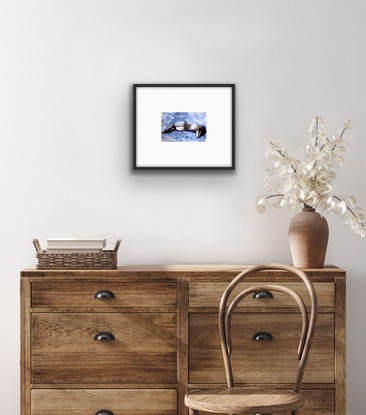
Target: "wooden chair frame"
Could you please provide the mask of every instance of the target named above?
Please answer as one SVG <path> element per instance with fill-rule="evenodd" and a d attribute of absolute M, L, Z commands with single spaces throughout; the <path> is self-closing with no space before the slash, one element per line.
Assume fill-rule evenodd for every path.
<path fill-rule="evenodd" d="M 241 392 L 241 388 L 235 388 L 233 371 L 231 362 L 232 346 L 231 327 L 232 317 L 236 308 L 248 295 L 256 292 L 265 290 L 270 291 L 282 292 L 292 297 L 296 302 L 301 312 L 302 320 L 302 329 L 298 348 L 297 352 L 299 363 L 297 374 L 293 389 L 294 393 L 299 394 L 313 338 L 316 323 L 318 306 L 316 293 L 312 283 L 303 271 L 290 265 L 278 264 L 261 265 L 253 266 L 239 273 L 228 286 L 222 295 L 219 308 L 219 332 L 228 389 L 233 396 L 233 400 L 235 400 L 235 394 L 239 395 Z M 296 275 L 302 280 L 306 287 L 310 298 L 310 316 L 302 298 L 294 291 L 286 286 L 270 284 L 260 284 L 254 285 L 240 292 L 231 302 L 229 306 L 228 305 L 231 295 L 238 284 L 251 274 L 259 272 L 263 270 L 284 270 Z M 188 406 L 190 415 L 198 415 L 198 410 L 210 411 L 204 403 L 202 407 L 199 402 L 200 398 L 196 398 L 194 392 L 186 395 L 186 406 Z M 303 404 L 303 399 L 292 406 L 289 404 L 276 407 L 270 404 L 264 407 L 266 412 L 274 411 L 287 411 L 291 410 L 291 415 L 297 415 L 298 410 Z M 229 413 L 232 412 L 222 412 L 220 407 L 215 408 L 215 403 L 212 402 L 212 412 Z M 240 412 L 240 405 L 233 405 L 237 413 L 250 413 L 247 409 L 243 409 L 244 412 Z M 209 401 L 213 391 L 207 390 L 207 402 Z M 201 396 L 205 394 L 205 391 L 201 391 Z"/>

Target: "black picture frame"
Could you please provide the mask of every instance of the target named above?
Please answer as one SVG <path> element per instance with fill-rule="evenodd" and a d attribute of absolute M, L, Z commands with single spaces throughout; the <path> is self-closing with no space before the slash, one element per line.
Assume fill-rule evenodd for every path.
<path fill-rule="evenodd" d="M 133 170 L 235 170 L 235 84 L 133 84 Z"/>

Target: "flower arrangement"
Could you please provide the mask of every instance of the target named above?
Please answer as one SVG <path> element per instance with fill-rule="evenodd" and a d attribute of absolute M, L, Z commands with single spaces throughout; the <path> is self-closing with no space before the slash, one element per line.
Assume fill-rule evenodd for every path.
<path fill-rule="evenodd" d="M 351 124 L 349 120 L 345 121 L 342 129 L 331 137 L 327 137 L 323 131 L 324 124 L 321 117 L 316 117 L 311 124 L 309 131 L 311 138 L 303 148 L 306 158 L 303 163 L 293 157 L 280 145 L 271 141 L 266 152 L 266 157 L 273 165 L 266 176 L 265 185 L 267 194 L 259 196 L 256 201 L 257 211 L 263 212 L 270 206 L 280 209 L 287 208 L 292 210 L 309 207 L 316 208 L 323 212 L 331 211 L 340 216 L 345 223 L 354 231 L 364 237 L 366 236 L 366 226 L 364 210 L 356 206 L 357 202 L 355 198 L 351 196 L 336 195 L 333 190 L 333 182 L 336 177 L 335 168 L 342 167 L 344 162 L 343 155 L 345 151 L 345 138 L 350 136 Z M 274 183 L 274 179 L 280 179 Z"/>

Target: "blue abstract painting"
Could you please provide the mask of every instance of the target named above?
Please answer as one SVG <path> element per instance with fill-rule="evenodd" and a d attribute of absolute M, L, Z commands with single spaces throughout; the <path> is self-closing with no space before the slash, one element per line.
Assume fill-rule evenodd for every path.
<path fill-rule="evenodd" d="M 207 119 L 206 112 L 161 112 L 161 123 L 162 129 L 161 138 L 162 142 L 205 142 L 207 138 Z"/>

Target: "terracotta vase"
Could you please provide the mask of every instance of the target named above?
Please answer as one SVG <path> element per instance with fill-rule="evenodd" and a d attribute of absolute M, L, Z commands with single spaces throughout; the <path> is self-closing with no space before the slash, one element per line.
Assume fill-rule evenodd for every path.
<path fill-rule="evenodd" d="M 324 264 L 328 241 L 329 233 L 328 223 L 325 218 L 316 212 L 314 208 L 303 208 L 302 212 L 295 215 L 290 222 L 289 231 L 289 239 L 292 257 L 294 266 L 301 268 L 323 268 Z"/>

